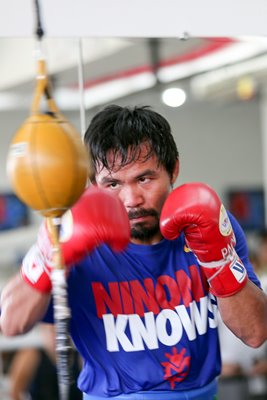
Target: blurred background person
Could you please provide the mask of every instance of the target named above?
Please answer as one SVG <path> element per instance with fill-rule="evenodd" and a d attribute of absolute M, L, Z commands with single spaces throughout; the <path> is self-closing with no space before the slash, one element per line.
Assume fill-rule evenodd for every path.
<path fill-rule="evenodd" d="M 247 346 L 240 340 L 228 329 L 219 316 L 219 329 L 222 363 L 222 371 L 219 380 L 219 400 L 267 400 L 267 343 L 256 349 Z M 262 289 L 267 293 L 267 231 L 263 231 L 255 235 L 253 242 L 253 249 L 249 250 L 250 259 L 255 271 L 261 282 Z"/>
<path fill-rule="evenodd" d="M 219 332 L 221 349 L 222 365 L 222 370 L 218 384 L 218 396 L 219 400 L 267 400 L 267 394 L 266 375 L 267 360 L 266 355 L 267 347 L 266 343 L 256 349 L 250 347 L 246 345 L 231 332 L 222 321 L 219 315 Z"/>
<path fill-rule="evenodd" d="M 17 350 L 15 353 L 8 371 L 9 376 L 10 400 L 59 400 L 58 381 L 57 377 L 55 343 L 55 330 L 54 325 L 43 323 L 39 325 L 42 344 L 42 347 L 27 347 Z M 71 369 L 72 377 L 72 382 L 70 390 L 69 400 L 82 400 L 82 395 L 76 386 L 76 382 L 80 369 L 80 359 L 75 349 L 73 349 L 73 353 Z"/>

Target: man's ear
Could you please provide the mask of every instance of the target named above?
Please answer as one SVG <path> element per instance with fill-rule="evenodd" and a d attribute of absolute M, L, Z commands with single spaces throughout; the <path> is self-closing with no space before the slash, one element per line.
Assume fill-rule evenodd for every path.
<path fill-rule="evenodd" d="M 175 166 L 172 174 L 171 181 L 172 186 L 175 182 L 179 174 L 179 160 L 176 160 Z"/>

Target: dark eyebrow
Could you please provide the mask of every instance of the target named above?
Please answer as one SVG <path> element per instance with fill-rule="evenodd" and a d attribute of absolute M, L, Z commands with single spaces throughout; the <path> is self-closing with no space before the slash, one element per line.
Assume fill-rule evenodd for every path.
<path fill-rule="evenodd" d="M 115 178 L 110 175 L 106 176 L 101 179 L 101 184 L 105 184 L 104 185 L 112 183 L 118 183 L 122 182 L 120 180 Z M 137 180 L 145 176 L 156 176 L 157 174 L 157 172 L 153 170 L 149 169 L 147 169 L 135 177 L 133 178 L 136 180 Z"/>
<path fill-rule="evenodd" d="M 139 179 L 145 176 L 153 176 L 157 175 L 157 172 L 155 170 L 147 169 L 137 176 L 136 175 L 136 179 Z"/>
<path fill-rule="evenodd" d="M 105 176 L 107 177 L 103 177 L 101 180 L 101 184 L 105 184 L 114 183 L 114 182 L 116 183 L 121 182 L 117 179 L 116 179 L 111 176 Z"/>

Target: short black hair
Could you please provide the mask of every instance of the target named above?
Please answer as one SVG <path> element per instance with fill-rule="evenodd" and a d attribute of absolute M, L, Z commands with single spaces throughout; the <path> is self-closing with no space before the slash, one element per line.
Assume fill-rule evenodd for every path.
<path fill-rule="evenodd" d="M 90 152 L 94 171 L 99 164 L 111 171 L 112 167 L 109 163 L 107 157 L 108 152 L 112 151 L 114 155 L 114 163 L 118 154 L 121 158 L 121 167 L 139 159 L 140 154 L 140 145 L 144 143 L 148 144 L 148 151 L 146 159 L 155 154 L 160 165 L 164 166 L 169 175 L 172 177 L 176 162 L 179 157 L 178 149 L 172 135 L 170 126 L 167 120 L 161 115 L 153 110 L 148 106 L 124 107 L 116 105 L 109 105 L 95 115 L 91 121 L 84 137 L 84 142 Z"/>

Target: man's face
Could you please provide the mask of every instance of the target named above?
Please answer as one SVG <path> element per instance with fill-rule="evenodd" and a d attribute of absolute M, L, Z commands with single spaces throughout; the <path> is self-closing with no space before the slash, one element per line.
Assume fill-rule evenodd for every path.
<path fill-rule="evenodd" d="M 162 207 L 167 197 L 171 187 L 171 180 L 169 175 L 163 166 L 158 165 L 158 161 L 155 155 L 146 160 L 147 148 L 143 145 L 140 156 L 138 160 L 120 168 L 120 158 L 118 157 L 111 172 L 100 165 L 95 177 L 97 185 L 115 193 L 122 201 L 127 211 L 129 217 L 131 229 L 131 242 L 141 244 L 151 244 L 159 242 L 162 237 L 159 228 L 159 219 Z M 112 155 L 110 155 L 112 163 Z"/>

